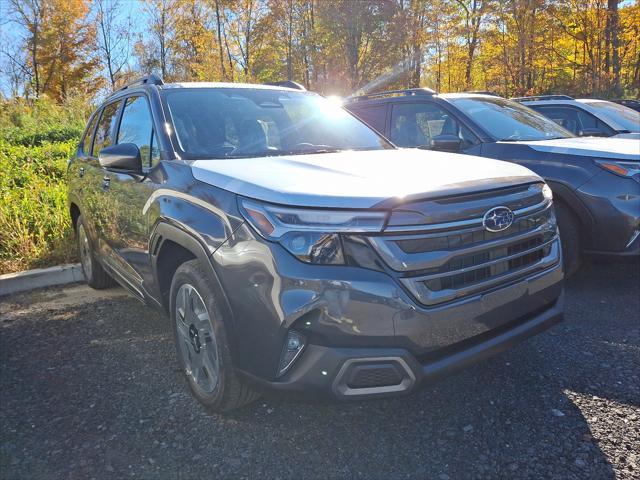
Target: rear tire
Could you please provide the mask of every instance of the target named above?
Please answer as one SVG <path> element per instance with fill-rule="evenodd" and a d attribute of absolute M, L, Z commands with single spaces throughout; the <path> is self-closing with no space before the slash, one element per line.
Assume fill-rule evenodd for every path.
<path fill-rule="evenodd" d="M 571 209 L 561 202 L 555 202 L 555 208 L 560 234 L 563 253 L 565 276 L 568 278 L 574 275 L 579 269 L 582 263 L 581 251 L 582 245 L 580 233 L 580 225 L 578 219 Z"/>
<path fill-rule="evenodd" d="M 198 260 L 192 260 L 182 264 L 177 270 L 172 280 L 170 295 L 170 312 L 179 363 L 194 396 L 209 412 L 218 413 L 239 408 L 257 399 L 259 395 L 240 380 L 235 371 L 231 358 L 228 336 L 216 296 L 216 291 L 203 268 Z"/>
<path fill-rule="evenodd" d="M 97 259 L 89 236 L 87 233 L 87 228 L 83 216 L 79 216 L 76 223 L 76 235 L 78 251 L 78 255 L 80 259 L 83 272 L 88 285 L 95 289 L 103 289 L 113 286 L 115 282 L 105 271 Z"/>

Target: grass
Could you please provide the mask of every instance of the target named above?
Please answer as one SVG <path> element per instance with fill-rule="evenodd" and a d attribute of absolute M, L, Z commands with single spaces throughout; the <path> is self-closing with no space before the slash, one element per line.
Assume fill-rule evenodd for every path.
<path fill-rule="evenodd" d="M 68 160 L 73 154 L 91 106 L 81 99 L 72 99 L 62 105 L 56 105 L 45 98 L 32 103 L 21 101 L 0 101 L 0 274 L 76 261 L 73 234 L 67 209 L 67 193 L 64 179 Z"/>

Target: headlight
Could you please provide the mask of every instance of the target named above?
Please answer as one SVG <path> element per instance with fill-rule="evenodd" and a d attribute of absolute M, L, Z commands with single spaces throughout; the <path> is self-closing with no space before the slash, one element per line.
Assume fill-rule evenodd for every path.
<path fill-rule="evenodd" d="M 551 188 L 545 183 L 543 187 L 542 188 L 542 192 L 543 196 L 546 200 L 551 201 L 553 198 L 553 196 Z"/>
<path fill-rule="evenodd" d="M 602 168 L 610 172 L 620 176 L 633 178 L 640 179 L 640 162 L 628 161 L 620 161 L 600 160 L 596 160 L 595 163 Z"/>
<path fill-rule="evenodd" d="M 386 213 L 382 211 L 357 211 L 292 208 L 257 202 L 253 200 L 240 199 L 240 209 L 244 217 L 260 235 L 266 239 L 278 242 L 293 255 L 306 263 L 341 265 L 346 263 L 339 233 L 352 233 L 381 232 L 384 225 Z"/>

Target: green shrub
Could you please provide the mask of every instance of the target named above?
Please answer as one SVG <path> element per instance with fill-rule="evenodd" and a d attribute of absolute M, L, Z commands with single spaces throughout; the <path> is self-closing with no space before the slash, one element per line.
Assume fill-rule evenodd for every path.
<path fill-rule="evenodd" d="M 70 99 L 62 105 L 57 105 L 44 98 L 32 103 L 21 100 L 0 101 L 0 274 L 9 272 L 75 261 L 75 249 L 67 206 L 65 176 L 68 160 L 73 154 L 91 108 L 83 99 Z"/>
<path fill-rule="evenodd" d="M 66 186 L 64 182 L 67 161 L 76 147 L 76 142 L 53 143 L 32 147 L 17 145 L 12 146 L 0 141 L 0 189 L 0 268 L 1 273 L 73 261 L 75 255 L 66 199 Z"/>
<path fill-rule="evenodd" d="M 12 145 L 36 146 L 51 142 L 64 142 L 78 139 L 83 131 L 86 119 L 90 113 L 91 107 L 83 98 L 70 98 L 61 105 L 57 105 L 44 97 L 33 102 L 29 102 L 23 99 L 14 99 L 0 102 L 0 140 Z"/>

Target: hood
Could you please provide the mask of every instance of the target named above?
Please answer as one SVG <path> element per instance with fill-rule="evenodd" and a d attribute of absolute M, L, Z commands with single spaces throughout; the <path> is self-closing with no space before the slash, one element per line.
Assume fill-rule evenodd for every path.
<path fill-rule="evenodd" d="M 336 208 L 371 208 L 385 201 L 444 196 L 510 186 L 530 182 L 541 181 L 540 177 L 524 167 L 515 164 L 472 156 L 413 149 L 350 151 L 333 153 L 236 159 L 196 160 L 191 162 L 193 176 L 198 180 L 243 196 L 269 202 L 288 205 Z"/>
<path fill-rule="evenodd" d="M 633 139 L 635 139 L 640 140 L 640 132 L 632 132 L 630 133 L 622 133 L 615 135 L 614 134 L 614 138 Z"/>
<path fill-rule="evenodd" d="M 552 153 L 593 157 L 612 159 L 631 160 L 640 160 L 640 140 L 634 139 L 611 137 L 606 138 L 598 137 L 578 137 L 576 138 L 566 138 L 550 140 L 506 142 L 498 142 L 498 143 L 521 144 L 526 145 L 537 151 Z"/>

